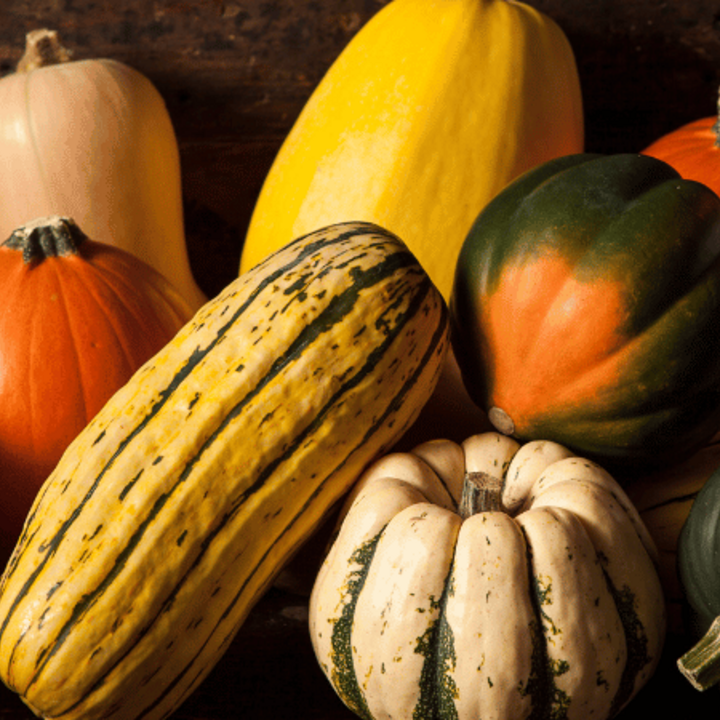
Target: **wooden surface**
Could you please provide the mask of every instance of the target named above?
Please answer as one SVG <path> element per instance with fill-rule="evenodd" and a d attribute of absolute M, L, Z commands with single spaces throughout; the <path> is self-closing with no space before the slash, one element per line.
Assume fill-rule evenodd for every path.
<path fill-rule="evenodd" d="M 4 0 L 0 5 L 0 74 L 11 72 L 20 56 L 26 31 L 43 26 L 57 29 L 78 58 L 106 56 L 124 61 L 146 74 L 163 94 L 174 122 L 181 151 L 188 245 L 194 273 L 203 290 L 211 297 L 235 277 L 244 233 L 261 183 L 282 140 L 316 83 L 353 34 L 386 2 L 382 0 L 160 0 Z M 606 153 L 639 151 L 660 135 L 688 121 L 714 113 L 720 76 L 720 6 L 715 1 L 607 0 L 527 0 L 561 24 L 575 50 L 585 98 L 587 150 Z M 337 700 L 314 660 L 307 635 L 305 597 L 274 589 L 255 608 L 233 645 L 206 681 L 176 714 L 176 718 L 203 720 L 250 717 L 256 720 L 340 720 L 353 717 Z M 656 677 L 620 716 L 624 720 L 638 719 L 651 709 L 660 709 L 662 718 L 716 716 L 720 693 L 697 694 L 674 668 L 675 659 L 688 642 L 671 637 Z M 0 720 L 30 717 L 18 698 L 0 687 Z"/>

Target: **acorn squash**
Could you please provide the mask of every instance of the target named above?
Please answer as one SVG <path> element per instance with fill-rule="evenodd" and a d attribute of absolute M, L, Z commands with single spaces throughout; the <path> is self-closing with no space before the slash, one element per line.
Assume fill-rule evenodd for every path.
<path fill-rule="evenodd" d="M 685 633 L 683 618 L 684 595 L 678 573 L 678 547 L 680 535 L 697 495 L 712 474 L 720 465 L 720 433 L 714 436 L 711 441 L 683 461 L 642 473 L 630 472 L 624 477 L 615 475 L 622 483 L 629 497 L 637 509 L 658 550 L 658 571 L 665 594 L 668 618 L 668 631 L 677 637 Z"/>
<path fill-rule="evenodd" d="M 362 718 L 435 718 L 515 720 L 526 718 L 604 719 L 615 716 L 648 680 L 657 665 L 664 640 L 665 619 L 662 592 L 653 562 L 654 544 L 624 492 L 607 472 L 555 443 L 536 441 L 522 446 L 512 439 L 494 432 L 473 436 L 458 444 L 445 440 L 430 441 L 407 453 L 391 453 L 370 466 L 352 490 L 344 509 L 337 537 L 319 573 L 310 601 L 310 634 L 319 663 L 343 702 Z"/>
<path fill-rule="evenodd" d="M 678 660 L 678 667 L 693 686 L 700 690 L 706 690 L 720 681 L 720 570 L 718 566 L 718 556 L 720 552 L 720 464 L 697 494 L 681 532 L 678 544 L 678 572 L 685 599 L 685 627 L 689 637 L 697 642 Z"/>
<path fill-rule="evenodd" d="M 572 448 L 575 452 L 609 464 L 640 464 L 678 461 L 708 440 L 720 425 L 720 242 L 720 198 L 702 184 L 682 179 L 668 164 L 642 155 L 580 155 L 556 159 L 526 174 L 503 191 L 479 215 L 463 245 L 458 262 L 451 306 L 453 347 L 468 390 L 496 428 L 521 440 L 550 439 Z"/>

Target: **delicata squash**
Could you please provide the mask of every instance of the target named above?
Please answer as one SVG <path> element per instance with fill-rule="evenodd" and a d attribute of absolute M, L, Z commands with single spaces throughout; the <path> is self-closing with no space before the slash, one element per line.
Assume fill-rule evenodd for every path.
<path fill-rule="evenodd" d="M 418 445 L 412 452 L 389 454 L 368 468 L 347 499 L 338 534 L 318 574 L 310 602 L 311 639 L 321 667 L 346 705 L 362 718 L 438 718 L 516 720 L 529 718 L 600 719 L 613 717 L 633 697 L 655 671 L 664 640 L 665 618 L 662 590 L 654 564 L 655 548 L 637 513 L 616 481 L 603 469 L 553 442 L 534 441 L 522 446 L 509 437 L 491 431 L 467 438 L 461 445 L 443 439 Z"/>
<path fill-rule="evenodd" d="M 200 682 L 222 654 L 249 611 L 287 559 L 375 456 L 385 451 L 411 423 L 433 390 L 448 345 L 446 307 L 441 296 L 402 241 L 374 225 L 343 223 L 300 238 L 241 277 L 207 305 L 111 399 L 71 445 L 39 493 L 2 581 L 0 600 L 0 677 L 40 716 L 56 718 L 166 718 Z"/>

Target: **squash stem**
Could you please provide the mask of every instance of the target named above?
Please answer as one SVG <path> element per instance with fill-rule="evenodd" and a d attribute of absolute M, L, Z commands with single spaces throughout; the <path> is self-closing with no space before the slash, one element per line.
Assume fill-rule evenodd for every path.
<path fill-rule="evenodd" d="M 677 661 L 679 670 L 697 690 L 704 691 L 720 681 L 720 616 L 714 621 L 705 635 L 687 652 Z"/>
<path fill-rule="evenodd" d="M 458 513 L 463 520 L 468 518 L 475 514 L 482 512 L 501 510 L 501 500 L 502 480 L 485 472 L 467 472 L 464 479 L 462 493 L 458 509 Z"/>
<path fill-rule="evenodd" d="M 29 264 L 34 261 L 41 261 L 49 257 L 76 255 L 80 254 L 79 246 L 88 238 L 73 220 L 57 216 L 53 216 L 45 218 L 40 218 L 17 229 L 10 236 L 2 245 L 8 248 L 22 252 L 24 263 Z"/>
<path fill-rule="evenodd" d="M 29 72 L 35 69 L 70 61 L 72 53 L 61 44 L 57 31 L 46 29 L 37 29 L 27 33 L 25 51 L 16 68 L 16 73 Z"/>

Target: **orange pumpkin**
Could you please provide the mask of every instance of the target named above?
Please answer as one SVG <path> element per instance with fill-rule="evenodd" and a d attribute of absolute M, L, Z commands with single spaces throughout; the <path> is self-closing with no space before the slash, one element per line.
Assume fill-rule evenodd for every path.
<path fill-rule="evenodd" d="M 66 447 L 112 395 L 147 360 L 169 341 L 192 314 L 187 303 L 162 275 L 124 250 L 88 239 L 72 220 L 46 217 L 17 230 L 0 247 L 0 432 L 0 559 L 5 561 L 21 530 L 23 521 L 41 484 L 59 460 Z"/>
<path fill-rule="evenodd" d="M 701 182 L 720 195 L 720 145 L 718 116 L 714 115 L 693 121 L 661 137 L 644 150 L 641 153 L 662 160 L 672 166 L 683 178 Z"/>

